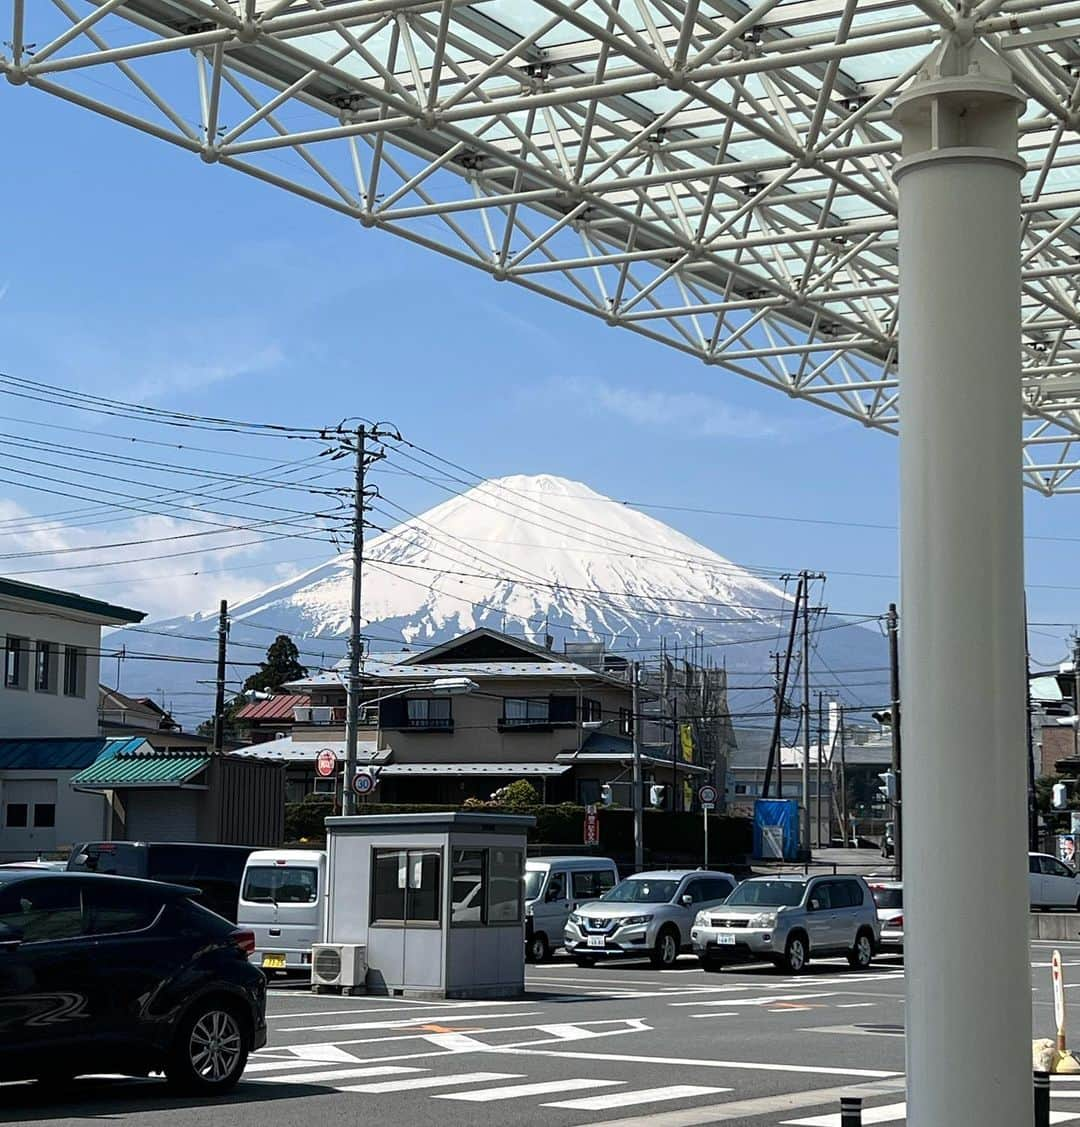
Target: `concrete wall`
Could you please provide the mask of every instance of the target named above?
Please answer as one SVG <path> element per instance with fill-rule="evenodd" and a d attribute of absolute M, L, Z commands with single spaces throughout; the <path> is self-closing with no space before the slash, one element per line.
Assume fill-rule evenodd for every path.
<path fill-rule="evenodd" d="M 7 860 L 33 859 L 40 853 L 67 852 L 73 844 L 88 840 L 100 840 L 108 837 L 109 809 L 104 796 L 76 792 L 69 784 L 76 771 L 0 770 L 0 810 L 5 814 L 0 819 L 0 858 Z M 9 802 L 29 804 L 28 828 L 7 828 L 6 806 Z M 51 828 L 33 828 L 33 804 L 55 802 L 55 826 Z"/>
<path fill-rule="evenodd" d="M 7 688 L 0 676 L 0 738 L 87 737 L 95 735 L 98 729 L 98 700 L 100 627 L 65 617 L 63 611 L 28 614 L 0 601 L 0 648 L 5 647 L 8 635 L 30 639 L 30 650 L 26 657 L 29 664 L 26 688 Z M 39 640 L 53 643 L 59 647 L 54 679 L 55 691 L 38 693 L 34 688 L 35 644 Z M 63 691 L 63 649 L 65 645 L 83 647 L 86 653 L 82 696 L 69 698 Z"/>
<path fill-rule="evenodd" d="M 1080 913 L 1038 913 L 1032 912 L 1029 917 L 1029 930 L 1031 939 L 1074 941 L 1080 940 Z"/>

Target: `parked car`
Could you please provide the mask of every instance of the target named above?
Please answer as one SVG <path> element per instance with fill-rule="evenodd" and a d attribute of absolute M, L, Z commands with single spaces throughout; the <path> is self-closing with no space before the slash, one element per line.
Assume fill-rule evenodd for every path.
<path fill-rule="evenodd" d="M 202 891 L 201 904 L 234 923 L 238 920 L 238 901 L 244 867 L 255 847 L 188 843 L 148 842 L 91 842 L 75 846 L 67 863 L 67 870 L 136 877 L 192 886 Z"/>
<path fill-rule="evenodd" d="M 1032 908 L 1054 908 L 1080 911 L 1080 879 L 1075 871 L 1066 864 L 1047 854 L 1029 853 L 1029 895 Z"/>
<path fill-rule="evenodd" d="M 28 860 L 27 861 L 9 862 L 0 865 L 0 869 L 5 870 L 38 871 L 63 871 L 67 866 L 67 861 Z"/>
<path fill-rule="evenodd" d="M 596 900 L 616 885 L 619 879 L 617 867 L 609 858 L 581 857 L 538 857 L 525 861 L 525 935 L 526 957 L 533 962 L 541 962 L 548 958 L 552 949 L 561 944 L 570 913 L 581 903 Z"/>
<path fill-rule="evenodd" d="M 580 905 L 569 917 L 564 933 L 564 946 L 581 966 L 592 965 L 598 957 L 648 956 L 655 967 L 672 967 L 682 950 L 690 950 L 690 934 L 695 914 L 701 909 L 721 904 L 732 892 L 738 882 L 729 873 L 679 870 L 641 873 L 622 881 L 595 901 Z"/>
<path fill-rule="evenodd" d="M 319 850 L 283 849 L 274 851 L 255 851 L 249 855 L 244 871 L 238 906 L 238 927 L 252 931 L 255 939 L 252 961 L 266 972 L 311 972 L 312 944 L 320 942 L 323 934 L 326 853 Z"/>
<path fill-rule="evenodd" d="M 880 927 L 880 933 L 878 951 L 902 953 L 904 936 L 903 897 L 903 883 L 899 881 L 872 881 L 870 887 L 877 910 Z"/>
<path fill-rule="evenodd" d="M 768 960 L 792 974 L 802 973 L 811 957 L 845 955 L 853 968 L 864 969 L 870 965 L 881 935 L 878 915 L 870 890 L 861 877 L 794 874 L 752 878 L 742 883 L 718 911 L 699 911 L 691 934 L 694 950 L 703 966 L 711 970 L 725 963 Z"/>
<path fill-rule="evenodd" d="M 209 1095 L 230 1090 L 240 1078 L 250 1052 L 266 1044 L 266 977 L 248 961 L 255 939 L 196 902 L 192 888 L 127 878 L 57 872 L 32 874 L 0 871 L 0 1080 L 62 1080 L 91 1072 L 142 1075 L 163 1071 L 175 1088 Z"/>

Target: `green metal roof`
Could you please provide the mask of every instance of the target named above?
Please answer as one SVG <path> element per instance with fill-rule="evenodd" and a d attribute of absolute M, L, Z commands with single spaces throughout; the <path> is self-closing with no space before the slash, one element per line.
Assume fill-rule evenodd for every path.
<path fill-rule="evenodd" d="M 20 582 L 12 579 L 0 578 L 0 595 L 84 613 L 104 620 L 108 623 L 139 623 L 145 618 L 145 613 L 72 593 Z"/>
<path fill-rule="evenodd" d="M 104 755 L 71 780 L 72 786 L 91 789 L 112 789 L 128 787 L 180 787 L 190 782 L 207 767 L 211 757 L 210 753 L 189 749 L 174 751 L 156 751 L 152 750 L 126 751 Z"/>
<path fill-rule="evenodd" d="M 145 749 L 148 745 L 143 737 L 120 738 L 90 737 L 86 738 L 16 738 L 0 739 L 0 770 L 81 770 L 90 766 L 102 757 Z"/>

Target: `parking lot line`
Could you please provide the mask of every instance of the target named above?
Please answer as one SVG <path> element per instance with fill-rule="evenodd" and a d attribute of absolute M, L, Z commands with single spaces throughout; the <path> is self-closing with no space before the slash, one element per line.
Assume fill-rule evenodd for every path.
<path fill-rule="evenodd" d="M 690 1085 L 673 1085 L 662 1087 L 634 1091 L 610 1092 L 602 1095 L 543 1104 L 547 1107 L 579 1111 L 596 1111 L 648 1103 L 653 1103 L 713 1094 L 732 1090 L 727 1088 L 705 1087 Z"/>
<path fill-rule="evenodd" d="M 434 1095 L 435 1099 L 471 1102 L 488 1102 L 504 1099 L 510 1099 L 578 1090 L 618 1086 L 626 1083 L 622 1081 L 602 1080 L 587 1078 L 568 1078 L 570 1079 L 503 1086 L 457 1093 L 445 1093 Z"/>

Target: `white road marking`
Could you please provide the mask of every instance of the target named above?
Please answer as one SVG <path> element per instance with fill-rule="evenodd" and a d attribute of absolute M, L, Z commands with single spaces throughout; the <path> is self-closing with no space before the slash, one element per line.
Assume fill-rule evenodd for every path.
<path fill-rule="evenodd" d="M 506 1046 L 494 1046 L 487 1051 L 510 1055 L 532 1055 L 571 1059 L 710 1068 L 834 1076 L 857 1077 L 869 1079 L 883 1079 L 895 1077 L 902 1074 L 894 1071 L 741 1061 L 729 1061 L 637 1055 L 518 1048 Z"/>
<path fill-rule="evenodd" d="M 732 1090 L 727 1088 L 705 1087 L 690 1085 L 674 1085 L 658 1088 L 610 1093 L 592 1097 L 547 1103 L 542 1106 L 580 1111 L 588 1110 L 593 1111 L 680 1099 L 714 1094 Z"/>
<path fill-rule="evenodd" d="M 288 1027 L 276 1030 L 278 1034 L 301 1032 L 352 1031 L 367 1029 L 410 1029 L 425 1024 L 439 1024 L 449 1020 L 452 1015 L 446 1013 L 419 1015 L 413 1018 L 396 1019 L 385 1021 L 346 1023 L 292 1027 Z M 511 1016 L 503 1013 L 470 1013 L 453 1019 L 458 1022 L 464 1021 L 471 1022 Z M 540 1010 L 515 1012 L 514 1017 L 532 1016 L 543 1012 Z"/>
<path fill-rule="evenodd" d="M 904 1120 L 906 1116 L 906 1102 L 892 1104 L 873 1108 L 862 1108 L 862 1124 L 867 1125 L 885 1123 Z M 785 1127 L 843 1127 L 840 1112 L 816 1117 L 796 1120 L 784 1121 Z"/>
<path fill-rule="evenodd" d="M 386 1076 L 404 1074 L 413 1074 L 427 1070 L 408 1067 L 392 1066 L 372 1066 L 324 1071 L 312 1071 L 296 1074 L 294 1065 L 294 1073 L 289 1075 L 276 1075 L 260 1077 L 260 1082 L 288 1084 L 322 1084 L 347 1079 L 357 1079 L 365 1077 Z"/>
<path fill-rule="evenodd" d="M 358 1058 L 333 1044 L 323 1044 L 305 1044 L 292 1046 L 288 1051 L 301 1060 L 328 1062 L 343 1062 L 355 1065 Z"/>
<path fill-rule="evenodd" d="M 353 1093 L 380 1094 L 414 1090 L 419 1089 L 483 1083 L 521 1078 L 522 1074 L 513 1074 L 486 1072 L 478 1072 L 447 1076 L 437 1076 L 406 1079 L 345 1087 L 339 1090 Z"/>
<path fill-rule="evenodd" d="M 862 1008 L 873 1008 L 877 1003 L 866 1002 L 864 1003 L 837 1003 L 835 1008 L 839 1009 Z"/>
<path fill-rule="evenodd" d="M 587 1089 L 625 1085 L 624 1081 L 599 1080 L 583 1078 L 571 1079 L 503 1086 L 457 1093 L 435 1094 L 434 1099 L 474 1102 L 486 1102 L 504 1099 L 510 1099 Z"/>
<path fill-rule="evenodd" d="M 828 1033 L 865 1036 L 875 1036 L 904 1037 L 904 1032 L 901 1028 L 896 1030 L 888 1029 L 869 1029 L 854 1025 L 834 1025 L 830 1026 L 806 1027 L 799 1030 L 801 1032 Z"/>
<path fill-rule="evenodd" d="M 717 1012 L 713 1012 L 690 1015 L 694 1019 L 705 1019 L 731 1017 L 739 1016 L 738 1011 Z"/>
<path fill-rule="evenodd" d="M 835 997 L 841 992 L 816 992 L 810 993 L 766 996 L 754 998 L 732 998 L 726 997 L 715 1002 L 698 1002 L 693 1005 L 706 1006 L 713 1005 L 726 1007 L 735 1006 L 769 1007 L 781 1002 L 798 1002 L 808 1000 Z"/>

